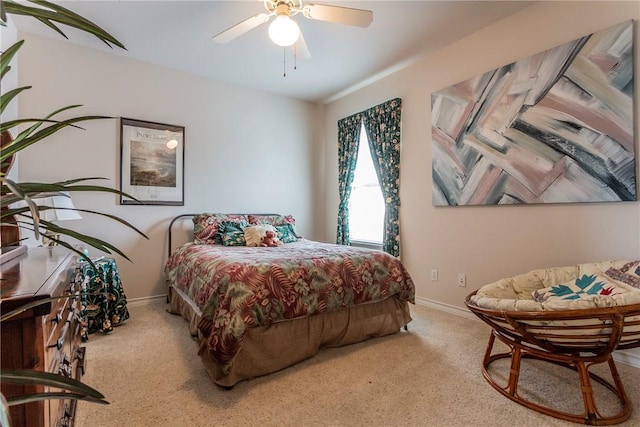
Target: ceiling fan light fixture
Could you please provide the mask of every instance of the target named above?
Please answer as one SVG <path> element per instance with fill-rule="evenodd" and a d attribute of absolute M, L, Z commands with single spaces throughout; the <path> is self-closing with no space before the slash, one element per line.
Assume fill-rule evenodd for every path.
<path fill-rule="evenodd" d="M 296 22 L 286 15 L 278 15 L 269 26 L 268 34 L 271 39 L 275 44 L 284 47 L 293 45 L 298 39 L 300 34 L 300 30 Z"/>

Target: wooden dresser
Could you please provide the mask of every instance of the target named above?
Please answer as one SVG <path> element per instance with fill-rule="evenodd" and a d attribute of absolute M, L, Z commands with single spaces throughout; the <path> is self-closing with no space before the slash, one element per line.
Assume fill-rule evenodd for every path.
<path fill-rule="evenodd" d="M 1 365 L 3 369 L 31 369 L 50 372 L 78 379 L 84 374 L 84 347 L 80 346 L 80 297 L 61 299 L 38 306 L 1 324 L 0 335 Z M 2 264 L 0 268 L 1 287 L 0 312 L 5 313 L 27 302 L 54 296 L 79 293 L 82 283 L 76 268 L 78 258 L 74 252 L 62 247 L 38 247 L 29 249 L 26 254 Z M 68 399 L 42 401 L 10 407 L 12 427 L 72 426 L 77 401 Z M 2 383 L 1 387 L 2 393 L 7 396 L 46 391 L 46 387 L 35 385 L 15 385 Z"/>

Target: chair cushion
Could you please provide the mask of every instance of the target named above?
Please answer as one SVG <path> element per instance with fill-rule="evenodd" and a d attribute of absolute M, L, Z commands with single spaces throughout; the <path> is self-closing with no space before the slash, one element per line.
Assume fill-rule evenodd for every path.
<path fill-rule="evenodd" d="M 603 262 L 535 270 L 509 278 L 502 279 L 482 287 L 471 298 L 470 302 L 479 307 L 504 311 L 528 311 L 567 310 L 635 304 L 640 303 L 640 290 L 605 274 L 608 269 L 619 269 L 627 265 L 629 261 L 605 261 Z"/>
<path fill-rule="evenodd" d="M 536 290 L 532 292 L 532 298 L 538 302 L 544 302 L 550 299 L 566 300 L 591 299 L 595 296 L 604 295 L 615 295 L 629 291 L 614 284 L 608 276 L 594 274 L 590 275 L 585 274 L 573 280 L 549 287 Z"/>

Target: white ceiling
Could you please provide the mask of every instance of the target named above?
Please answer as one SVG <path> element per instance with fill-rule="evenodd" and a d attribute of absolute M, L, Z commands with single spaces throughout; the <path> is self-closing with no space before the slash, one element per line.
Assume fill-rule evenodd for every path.
<path fill-rule="evenodd" d="M 274 45 L 267 36 L 268 24 L 264 24 L 224 45 L 211 41 L 212 36 L 264 10 L 261 0 L 210 1 L 55 1 L 101 26 L 124 44 L 128 50 L 109 49 L 94 38 L 71 29 L 63 28 L 72 42 L 241 86 L 313 102 L 326 102 L 403 64 L 408 64 L 429 52 L 443 47 L 530 5 L 532 1 L 336 1 L 310 0 L 304 3 L 326 4 L 371 10 L 374 14 L 373 24 L 363 28 L 306 19 L 300 14 L 295 16 L 311 53 L 311 60 L 298 62 L 294 71 L 292 51 Z M 18 30 L 57 38 L 61 37 L 37 21 L 25 18 L 12 17 Z M 283 76 L 283 58 L 286 53 L 286 77 Z"/>

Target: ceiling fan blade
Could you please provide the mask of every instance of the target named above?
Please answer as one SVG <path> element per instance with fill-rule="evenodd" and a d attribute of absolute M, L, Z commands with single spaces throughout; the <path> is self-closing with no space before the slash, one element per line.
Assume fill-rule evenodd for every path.
<path fill-rule="evenodd" d="M 294 54 L 299 60 L 307 60 L 311 59 L 311 55 L 305 40 L 303 36 L 302 32 L 300 32 L 299 37 L 296 43 L 291 46 Z"/>
<path fill-rule="evenodd" d="M 373 20 L 373 12 L 368 10 L 348 8 L 338 6 L 320 5 L 308 4 L 303 7 L 303 12 L 304 16 L 310 19 L 326 21 L 350 25 L 362 27 L 368 27 Z"/>
<path fill-rule="evenodd" d="M 213 36 L 212 39 L 218 43 L 226 43 L 234 39 L 256 27 L 268 21 L 270 15 L 265 13 L 260 13 L 225 30 Z"/>

